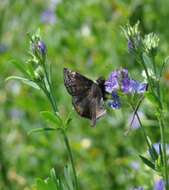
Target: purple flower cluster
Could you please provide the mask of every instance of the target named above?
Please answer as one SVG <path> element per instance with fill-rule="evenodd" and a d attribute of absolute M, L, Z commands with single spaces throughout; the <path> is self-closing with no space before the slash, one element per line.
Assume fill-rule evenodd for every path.
<path fill-rule="evenodd" d="M 113 71 L 109 77 L 110 78 L 106 81 L 105 82 L 105 88 L 106 92 L 111 93 L 112 95 L 112 100 L 113 100 L 110 105 L 113 109 L 119 109 L 120 107 L 120 102 L 119 97 L 117 92 L 120 91 L 125 94 L 129 94 L 135 93 L 140 94 L 144 93 L 147 89 L 147 84 L 145 83 L 141 83 L 136 80 L 134 80 L 129 77 L 128 70 L 126 69 L 120 69 L 122 70 Z"/>

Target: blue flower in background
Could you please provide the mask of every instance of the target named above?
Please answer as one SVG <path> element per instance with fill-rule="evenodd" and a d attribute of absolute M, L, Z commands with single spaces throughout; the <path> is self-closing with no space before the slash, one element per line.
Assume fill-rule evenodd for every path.
<path fill-rule="evenodd" d="M 56 20 L 56 16 L 54 11 L 49 9 L 47 10 L 45 10 L 41 15 L 41 21 L 44 23 L 51 24 L 55 24 Z"/>
<path fill-rule="evenodd" d="M 155 182 L 154 190 L 165 190 L 165 188 L 164 181 L 161 179 Z"/>

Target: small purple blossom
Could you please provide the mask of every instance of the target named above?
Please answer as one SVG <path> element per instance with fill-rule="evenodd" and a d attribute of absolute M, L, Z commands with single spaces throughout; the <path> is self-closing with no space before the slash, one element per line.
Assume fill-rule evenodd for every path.
<path fill-rule="evenodd" d="M 119 89 L 119 85 L 118 81 L 119 77 L 119 72 L 117 71 L 113 71 L 115 72 L 112 72 L 110 76 L 109 75 L 109 79 L 105 82 L 105 89 L 108 93 L 112 93 L 113 91 L 117 91 Z"/>
<path fill-rule="evenodd" d="M 53 10 L 47 9 L 49 10 L 45 10 L 41 15 L 41 21 L 44 23 L 50 24 L 54 24 L 56 22 L 56 18 L 55 13 Z"/>
<path fill-rule="evenodd" d="M 47 50 L 46 47 L 45 43 L 42 41 L 38 41 L 38 45 L 37 43 L 38 48 L 43 56 L 44 55 L 45 55 Z"/>
<path fill-rule="evenodd" d="M 45 43 L 42 41 L 38 40 L 38 41 L 33 43 L 32 45 L 32 49 L 33 53 L 38 52 L 42 55 L 44 56 L 46 53 L 47 49 Z"/>
<path fill-rule="evenodd" d="M 112 99 L 109 103 L 109 106 L 113 109 L 120 109 L 121 105 L 119 96 L 118 96 L 117 92 L 112 92 Z"/>
<path fill-rule="evenodd" d="M 165 188 L 164 181 L 161 179 L 155 182 L 154 190 L 165 190 Z"/>

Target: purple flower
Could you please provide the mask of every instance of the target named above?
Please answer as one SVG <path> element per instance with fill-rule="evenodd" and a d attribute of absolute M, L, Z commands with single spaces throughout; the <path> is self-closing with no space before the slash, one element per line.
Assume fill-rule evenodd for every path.
<path fill-rule="evenodd" d="M 55 13 L 54 11 L 49 9 L 50 10 L 46 10 L 42 13 L 41 17 L 41 21 L 44 23 L 53 24 L 56 22 L 56 18 Z"/>
<path fill-rule="evenodd" d="M 140 83 L 137 81 L 132 79 L 126 78 L 125 77 L 122 81 L 122 86 L 121 88 L 124 93 L 135 93 L 140 94 L 144 93 L 147 89 L 147 84 L 145 83 Z"/>
<path fill-rule="evenodd" d="M 118 92 L 112 92 L 112 99 L 109 103 L 109 106 L 113 109 L 120 109 L 121 105 L 120 99 L 117 93 Z"/>
<path fill-rule="evenodd" d="M 161 179 L 155 182 L 154 190 L 165 190 L 165 188 L 164 181 Z"/>
<path fill-rule="evenodd" d="M 112 72 L 110 76 L 109 75 L 109 79 L 105 82 L 105 89 L 108 93 L 112 93 L 113 91 L 117 91 L 119 89 L 119 85 L 118 81 L 119 77 L 119 72 L 117 71 L 113 71 L 115 72 Z"/>

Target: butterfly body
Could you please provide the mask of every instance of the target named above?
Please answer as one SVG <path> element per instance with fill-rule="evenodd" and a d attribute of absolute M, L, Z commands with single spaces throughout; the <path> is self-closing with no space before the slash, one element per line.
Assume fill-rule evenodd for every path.
<path fill-rule="evenodd" d="M 103 102 L 104 96 L 104 81 L 103 79 L 99 79 L 95 82 L 78 73 L 79 72 L 74 72 L 66 68 L 64 68 L 64 83 L 68 92 L 72 97 L 72 103 L 75 109 L 80 116 L 87 118 L 91 120 L 92 120 L 92 125 L 95 126 L 96 122 L 96 120 L 105 114 L 106 112 L 103 106 L 104 100 Z"/>

